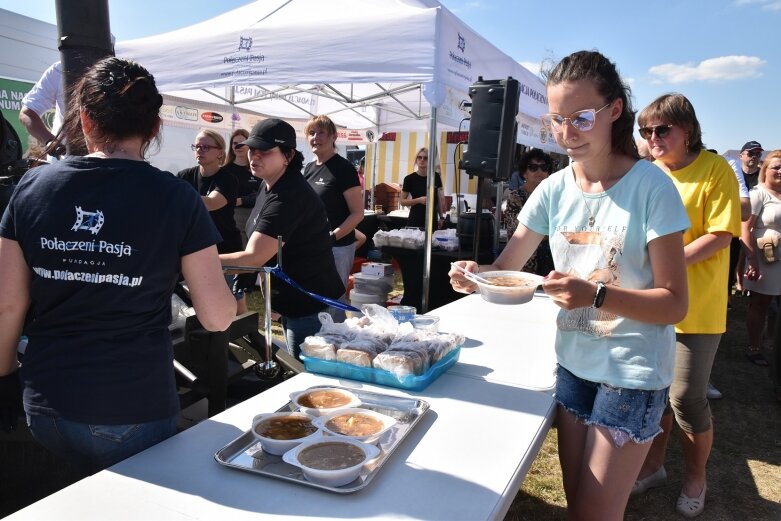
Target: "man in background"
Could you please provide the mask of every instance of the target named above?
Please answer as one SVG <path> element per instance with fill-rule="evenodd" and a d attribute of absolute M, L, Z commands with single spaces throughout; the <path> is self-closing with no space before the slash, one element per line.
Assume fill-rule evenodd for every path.
<path fill-rule="evenodd" d="M 30 135 L 35 138 L 52 158 L 58 158 L 66 152 L 62 140 L 57 138 L 57 134 L 63 123 L 65 111 L 65 98 L 63 90 L 61 64 L 58 60 L 48 68 L 37 82 L 22 100 L 22 108 L 19 115 L 19 119 Z M 43 121 L 43 115 L 50 109 L 55 109 L 53 128 L 50 130 Z"/>

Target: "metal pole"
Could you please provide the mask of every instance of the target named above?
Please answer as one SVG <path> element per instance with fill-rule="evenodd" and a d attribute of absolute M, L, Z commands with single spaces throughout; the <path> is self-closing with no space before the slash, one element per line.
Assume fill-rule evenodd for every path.
<path fill-rule="evenodd" d="M 113 55 L 109 19 L 108 0 L 56 0 L 55 5 L 58 30 L 58 46 L 62 68 L 62 79 L 66 102 L 66 107 L 70 105 L 69 99 L 72 88 L 80 79 L 88 68 L 101 59 Z M 80 147 L 84 140 L 76 136 L 66 136 L 66 146 L 68 155 L 83 155 L 87 152 Z"/>
<path fill-rule="evenodd" d="M 267 270 L 262 270 L 262 283 L 264 298 L 264 325 L 265 347 L 265 362 L 261 364 L 263 371 L 273 371 L 277 365 L 273 357 L 272 344 L 273 346 L 271 296 L 271 275 Z"/>
<path fill-rule="evenodd" d="M 428 150 L 429 154 L 429 159 L 427 169 L 427 185 L 426 208 L 425 235 L 423 277 L 422 296 L 422 308 L 419 313 L 426 313 L 429 309 L 430 268 L 433 231 L 433 218 L 435 203 L 435 165 L 437 154 L 438 154 L 436 137 L 437 127 L 437 108 L 432 105 L 431 109 Z"/>

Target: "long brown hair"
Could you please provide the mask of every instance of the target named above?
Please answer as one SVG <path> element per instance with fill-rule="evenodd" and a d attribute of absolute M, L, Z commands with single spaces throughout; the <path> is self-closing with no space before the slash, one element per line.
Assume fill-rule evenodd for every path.
<path fill-rule="evenodd" d="M 141 154 L 145 154 L 151 142 L 159 139 L 159 133 L 155 137 L 155 130 L 160 123 L 159 111 L 163 101 L 157 89 L 154 78 L 144 67 L 135 62 L 121 58 L 109 57 L 95 63 L 74 86 L 62 131 L 72 153 L 78 155 L 86 152 L 84 137 L 80 122 L 80 111 L 84 110 L 94 124 L 91 139 L 100 141 L 107 150 L 111 151 L 113 142 L 140 135 L 144 140 Z"/>
<path fill-rule="evenodd" d="M 246 129 L 240 128 L 233 131 L 228 141 L 228 150 L 226 158 L 222 166 L 230 165 L 229 164 L 234 162 L 236 158 L 235 150 L 233 146 L 233 140 L 238 134 L 248 139 L 249 133 Z"/>
<path fill-rule="evenodd" d="M 562 59 L 547 75 L 547 88 L 564 82 L 571 83 L 580 80 L 587 80 L 593 82 L 600 95 L 604 97 L 606 103 L 610 103 L 616 99 L 621 99 L 623 103 L 622 115 L 612 124 L 611 141 L 612 152 L 636 159 L 640 159 L 634 140 L 633 133 L 635 114 L 631 101 L 631 88 L 621 80 L 616 65 L 598 51 L 578 51 Z"/>

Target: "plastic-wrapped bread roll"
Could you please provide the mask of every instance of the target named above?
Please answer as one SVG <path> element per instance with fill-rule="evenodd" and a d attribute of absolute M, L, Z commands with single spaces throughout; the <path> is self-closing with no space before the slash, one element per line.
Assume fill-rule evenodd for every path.
<path fill-rule="evenodd" d="M 302 351 L 305 356 L 331 361 L 336 359 L 336 348 L 333 342 L 319 336 L 308 336 L 300 346 Z"/>
<path fill-rule="evenodd" d="M 389 350 L 377 355 L 373 362 L 373 366 L 378 369 L 386 370 L 390 372 L 400 379 L 412 375 L 417 376 L 421 375 L 425 372 L 424 368 L 425 364 L 424 357 L 420 352 L 414 351 L 405 351 Z"/>
<path fill-rule="evenodd" d="M 344 344 L 337 350 L 336 355 L 337 361 L 363 367 L 372 367 L 372 362 L 377 355 L 376 348 L 365 341 L 355 340 Z"/>
<path fill-rule="evenodd" d="M 388 349 L 390 351 L 409 351 L 418 353 L 423 361 L 423 365 L 422 372 L 426 372 L 432 363 L 428 348 L 424 343 L 405 341 L 394 341 Z"/>

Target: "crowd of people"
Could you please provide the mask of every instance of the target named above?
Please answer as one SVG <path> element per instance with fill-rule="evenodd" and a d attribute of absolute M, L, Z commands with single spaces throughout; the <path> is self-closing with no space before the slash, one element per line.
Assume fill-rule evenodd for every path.
<path fill-rule="evenodd" d="M 178 410 L 169 334 L 171 293 L 181 276 L 187 284 L 200 322 L 208 330 L 221 331 L 247 309 L 246 293 L 255 290 L 259 268 L 276 265 L 280 246 L 286 280 L 275 280 L 270 298 L 291 355 L 299 356 L 301 341 L 319 331 L 321 311 L 343 321 L 344 312 L 328 303 L 344 298 L 357 246 L 367 239 L 356 228 L 363 218 L 363 162 L 358 171 L 336 148 L 337 128 L 328 116 L 313 116 L 303 131 L 315 159 L 305 166 L 292 125 L 274 117 L 225 137 L 212 129 L 197 132 L 191 145 L 196 165 L 171 176 L 147 164 L 147 151 L 159 136 L 162 99 L 151 74 L 137 62 L 107 57 L 90 68 L 75 88 L 76 101 L 62 119 L 65 131 L 52 133 L 42 122 L 41 112 L 58 100 L 36 86 L 26 100 L 20 119 L 51 155 L 60 156 L 64 137 L 87 151 L 31 170 L 19 184 L 0 223 L 0 414 L 14 409 L 20 393 L 30 431 L 41 444 L 88 473 L 104 468 L 174 434 Z M 629 498 L 666 483 L 666 449 L 674 423 L 678 425 L 685 471 L 675 509 L 687 518 L 699 515 L 705 507 L 707 463 L 715 436 L 708 398 L 710 373 L 724 331 L 731 289 L 749 292 L 747 360 L 762 367 L 769 364 L 763 353 L 769 311 L 781 292 L 781 150 L 763 154 L 760 143 L 748 141 L 734 163 L 705 148 L 695 108 L 682 93 L 663 94 L 639 112 L 636 126 L 630 91 L 614 63 L 597 51 L 579 51 L 561 60 L 546 78 L 549 111 L 542 120 L 572 162 L 555 173 L 552 156 L 534 148 L 520 156 L 502 203 L 502 219 L 511 238 L 490 266 L 459 260 L 466 271 L 525 270 L 544 276 L 543 289 L 559 307 L 556 390 L 559 455 L 569 512 L 574 519 L 621 519 Z M 414 171 L 404 178 L 399 204 L 410 208 L 408 225 L 426 227 L 427 214 L 435 221 L 446 211 L 441 174 L 435 173 L 433 205 L 427 206 L 428 148 L 417 150 Z M 476 286 L 454 268 L 449 274 L 454 291 L 473 292 Z M 22 333 L 29 339 L 21 368 L 16 346 Z M 41 81 L 59 72 L 54 66 Z"/>

